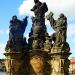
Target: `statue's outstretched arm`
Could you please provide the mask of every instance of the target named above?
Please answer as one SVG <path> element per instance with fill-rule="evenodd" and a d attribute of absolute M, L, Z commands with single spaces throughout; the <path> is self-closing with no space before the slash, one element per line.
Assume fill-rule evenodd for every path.
<path fill-rule="evenodd" d="M 35 4 L 31 10 L 32 11 L 34 11 L 37 7 Z"/>
<path fill-rule="evenodd" d="M 51 12 L 50 11 L 49 15 L 46 16 L 47 20 L 49 20 L 50 23 L 52 28 L 54 29 L 54 27 L 56 23 L 56 21 L 53 17 L 54 14 Z"/>
<path fill-rule="evenodd" d="M 25 32 L 28 22 L 28 16 L 26 16 L 23 20 L 21 24 L 22 31 Z"/>

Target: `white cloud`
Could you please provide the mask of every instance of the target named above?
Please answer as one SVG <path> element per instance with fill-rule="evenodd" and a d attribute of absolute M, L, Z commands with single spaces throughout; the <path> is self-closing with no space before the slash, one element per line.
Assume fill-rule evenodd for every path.
<path fill-rule="evenodd" d="M 64 13 L 67 17 L 71 17 L 75 18 L 75 12 L 74 14 L 75 10 L 75 0 L 39 0 L 42 2 L 46 2 L 48 6 L 49 10 L 49 12 L 52 11 L 54 12 L 55 16 L 59 15 L 60 13 Z M 31 11 L 29 10 L 34 6 L 34 2 L 33 1 L 35 0 L 24 0 L 22 4 L 20 5 L 19 10 L 19 15 L 24 15 L 26 12 L 26 14 L 33 15 Z"/>
<path fill-rule="evenodd" d="M 3 52 L 4 54 L 5 51 L 5 45 L 7 44 L 0 43 L 0 58 L 4 58 Z"/>
<path fill-rule="evenodd" d="M 29 10 L 33 7 L 34 3 L 33 0 L 24 0 L 22 4 L 20 5 L 19 10 L 19 15 L 24 15 L 25 14 L 32 15 L 31 11 Z"/>
<path fill-rule="evenodd" d="M 7 29 L 6 32 L 6 34 L 9 34 L 9 29 Z"/>

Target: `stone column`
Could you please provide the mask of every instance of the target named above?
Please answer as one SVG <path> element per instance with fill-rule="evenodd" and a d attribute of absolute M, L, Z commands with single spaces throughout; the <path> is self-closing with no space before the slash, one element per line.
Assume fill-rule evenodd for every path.
<path fill-rule="evenodd" d="M 21 69 L 23 62 L 24 61 L 20 58 L 22 58 L 22 54 L 19 52 L 8 52 L 3 54 L 6 56 L 5 64 L 6 68 L 6 75 L 21 75 Z"/>
<path fill-rule="evenodd" d="M 69 68 L 70 62 L 68 58 L 71 53 L 69 52 L 67 52 L 63 50 L 59 47 L 56 47 L 51 49 L 51 54 L 50 52 L 51 56 L 51 61 L 50 59 L 51 67 L 51 71 L 52 69 L 51 75 L 69 75 Z"/>

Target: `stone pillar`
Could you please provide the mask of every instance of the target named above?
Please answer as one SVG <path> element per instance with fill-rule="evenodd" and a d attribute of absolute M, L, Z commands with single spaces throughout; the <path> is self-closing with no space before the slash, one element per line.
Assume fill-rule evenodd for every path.
<path fill-rule="evenodd" d="M 51 51 L 50 56 L 51 54 L 51 58 L 50 62 L 51 66 L 51 71 L 52 69 L 51 75 L 69 75 L 69 68 L 70 62 L 68 58 L 71 53 L 66 51 L 63 51 L 61 48 L 57 47 L 56 48 L 52 48 Z"/>
<path fill-rule="evenodd" d="M 23 75 L 21 73 L 21 69 L 23 62 L 24 61 L 20 58 L 22 58 L 22 54 L 19 52 L 8 52 L 3 54 L 6 56 L 5 64 L 6 68 L 6 75 Z"/>

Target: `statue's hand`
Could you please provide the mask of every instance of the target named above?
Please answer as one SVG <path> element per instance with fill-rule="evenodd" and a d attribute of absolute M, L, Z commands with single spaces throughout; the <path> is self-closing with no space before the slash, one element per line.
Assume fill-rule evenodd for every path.
<path fill-rule="evenodd" d="M 50 16 L 52 17 L 54 15 L 53 12 L 50 12 L 49 15 Z"/>
<path fill-rule="evenodd" d="M 33 9 L 29 9 L 32 11 L 34 11 L 34 8 L 31 8 Z"/>
<path fill-rule="evenodd" d="M 24 17 L 27 19 L 29 16 Z"/>
<path fill-rule="evenodd" d="M 27 20 L 29 16 L 26 16 L 23 20 L 23 21 Z"/>
<path fill-rule="evenodd" d="M 47 20 L 50 20 L 51 16 L 52 18 L 54 14 L 53 13 L 53 12 L 51 12 L 46 16 Z"/>

